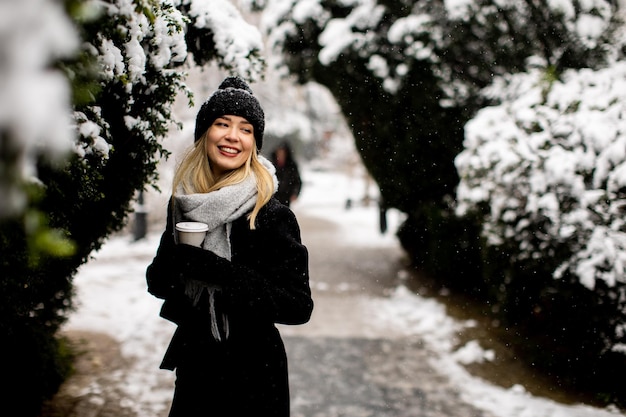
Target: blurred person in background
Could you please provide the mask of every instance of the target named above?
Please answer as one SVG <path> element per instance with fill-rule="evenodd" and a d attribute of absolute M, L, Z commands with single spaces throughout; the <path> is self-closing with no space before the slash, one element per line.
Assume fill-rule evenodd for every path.
<path fill-rule="evenodd" d="M 278 189 L 276 197 L 280 202 L 289 207 L 292 202 L 296 200 L 300 193 L 302 185 L 300 174 L 298 167 L 289 144 L 285 141 L 275 148 L 270 157 L 270 159 L 276 169 L 276 174 L 278 181 Z"/>
<path fill-rule="evenodd" d="M 296 325 L 309 321 L 313 306 L 309 284 L 308 252 L 301 242 L 299 225 L 292 211 L 273 198 L 277 181 L 272 164 L 258 153 L 262 145 L 264 126 L 264 112 L 247 84 L 239 78 L 229 76 L 201 107 L 196 119 L 195 142 L 176 170 L 166 226 L 157 253 L 146 273 L 148 292 L 164 300 L 160 315 L 178 325 L 160 367 L 176 371 L 176 384 L 169 417 L 214 416 L 289 416 L 289 395 L 287 361 L 284 345 L 275 323 Z M 209 229 L 200 247 L 180 243 L 175 224 L 182 221 L 207 223 Z"/>

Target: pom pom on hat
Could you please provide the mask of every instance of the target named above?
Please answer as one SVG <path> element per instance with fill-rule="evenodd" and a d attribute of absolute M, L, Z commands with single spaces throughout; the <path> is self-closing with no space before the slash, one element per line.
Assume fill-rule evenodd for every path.
<path fill-rule="evenodd" d="M 238 77 L 227 77 L 222 82 L 218 88 L 201 107 L 196 118 L 195 135 L 194 133 L 195 141 L 198 141 L 209 128 L 217 118 L 226 115 L 231 115 L 243 117 L 252 124 L 257 148 L 260 150 L 262 146 L 265 123 L 263 109 L 247 83 L 242 79 Z"/>

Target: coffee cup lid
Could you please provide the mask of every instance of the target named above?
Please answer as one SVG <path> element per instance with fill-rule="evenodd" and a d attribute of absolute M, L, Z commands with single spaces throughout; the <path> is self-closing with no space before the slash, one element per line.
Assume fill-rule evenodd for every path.
<path fill-rule="evenodd" d="M 208 225 L 204 223 L 198 222 L 178 222 L 180 223 L 176 223 L 176 229 L 180 231 L 187 232 L 204 232 L 208 231 Z"/>

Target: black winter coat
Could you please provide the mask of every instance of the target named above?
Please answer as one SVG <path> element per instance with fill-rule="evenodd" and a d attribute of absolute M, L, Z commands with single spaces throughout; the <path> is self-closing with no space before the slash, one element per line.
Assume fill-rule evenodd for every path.
<path fill-rule="evenodd" d="M 233 222 L 230 236 L 231 260 L 224 259 L 209 251 L 187 245 L 175 244 L 173 222 L 170 214 L 155 258 L 147 270 L 148 292 L 164 300 L 160 315 L 178 325 L 161 365 L 163 369 L 177 370 L 176 387 L 170 417 L 179 416 L 289 416 L 289 395 L 286 356 L 283 343 L 275 324 L 302 324 L 309 320 L 313 306 L 309 284 L 308 253 L 301 241 L 299 226 L 293 212 L 273 198 L 260 211 L 256 221 L 256 230 L 251 230 L 245 216 Z M 184 293 L 183 276 L 221 286 L 215 306 L 228 316 L 230 337 L 224 341 L 216 341 L 211 334 L 207 300 L 203 300 L 195 307 Z"/>

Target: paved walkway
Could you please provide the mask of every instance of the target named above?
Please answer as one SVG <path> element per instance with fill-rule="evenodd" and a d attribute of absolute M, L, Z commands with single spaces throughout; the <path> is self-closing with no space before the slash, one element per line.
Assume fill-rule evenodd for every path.
<path fill-rule="evenodd" d="M 408 337 L 393 333 L 370 320 L 363 310 L 368 306 L 367 299 L 382 298 L 398 285 L 404 265 L 403 252 L 398 248 L 382 248 L 352 247 L 341 244 L 334 225 L 316 218 L 299 215 L 303 238 L 310 251 L 310 267 L 315 306 L 311 322 L 303 326 L 281 326 L 289 358 L 293 417 L 493 417 L 466 404 L 443 375 L 429 365 L 431 354 L 417 336 Z M 154 417 L 133 414 L 124 405 L 129 394 L 119 387 L 128 363 L 120 354 L 120 349 L 111 338 L 101 334 L 73 333 L 71 337 L 85 353 L 78 359 L 77 372 L 63 387 L 60 393 L 46 410 L 45 417 Z M 162 392 L 171 394 L 171 387 L 159 387 Z M 166 417 L 168 410 L 164 410 L 158 417 Z"/>
<path fill-rule="evenodd" d="M 364 313 L 364 309 L 369 307 L 368 298 L 384 297 L 400 283 L 401 272 L 405 269 L 404 255 L 399 248 L 375 247 L 355 247 L 342 245 L 334 225 L 314 218 L 302 217 L 303 239 L 311 251 L 310 266 L 316 305 L 311 321 L 306 325 L 282 329 L 289 357 L 292 394 L 292 417 L 490 417 L 483 412 L 473 408 L 462 401 L 455 390 L 441 374 L 429 365 L 430 353 L 419 338 L 403 336 L 368 320 L 372 317 Z"/>

